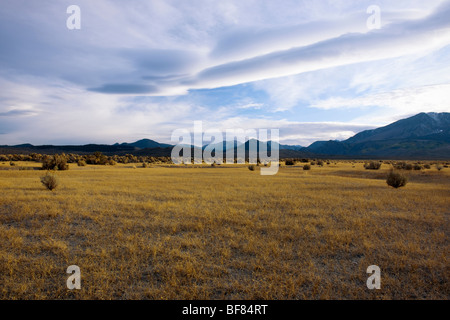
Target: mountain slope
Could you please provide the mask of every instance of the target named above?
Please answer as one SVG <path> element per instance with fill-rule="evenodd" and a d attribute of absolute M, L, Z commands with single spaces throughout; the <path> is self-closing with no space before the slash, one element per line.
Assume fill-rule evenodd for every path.
<path fill-rule="evenodd" d="M 147 139 L 142 139 L 132 143 L 123 143 L 119 145 L 124 146 L 130 146 L 141 149 L 154 148 L 162 148 L 173 147 L 172 145 L 159 143 L 153 140 Z"/>
<path fill-rule="evenodd" d="M 429 159 L 450 158 L 450 113 L 421 113 L 411 117 L 400 120 L 386 126 L 371 130 L 363 131 L 344 141 L 319 141 L 312 144 L 304 150 L 323 155 L 362 156 L 371 156 L 381 158 L 404 158 Z"/>
<path fill-rule="evenodd" d="M 398 140 L 407 139 L 428 138 L 434 140 L 432 135 L 441 134 L 443 133 L 449 135 L 450 133 L 450 113 L 420 113 L 414 116 L 397 121 L 387 126 L 371 130 L 367 130 L 359 133 L 345 141 L 345 143 L 358 143 L 370 141 L 389 140 L 394 139 Z"/>

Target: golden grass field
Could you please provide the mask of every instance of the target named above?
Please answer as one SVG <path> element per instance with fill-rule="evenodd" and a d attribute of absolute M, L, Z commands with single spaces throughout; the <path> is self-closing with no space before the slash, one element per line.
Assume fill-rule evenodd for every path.
<path fill-rule="evenodd" d="M 15 299 L 450 299 L 449 266 L 450 169 L 436 170 L 408 171 L 409 183 L 401 189 L 389 188 L 384 180 L 390 165 L 384 164 L 378 171 L 364 170 L 362 162 L 353 164 L 349 161 L 311 167 L 311 171 L 303 171 L 301 166 L 283 166 L 275 176 L 260 176 L 259 168 L 252 172 L 245 166 L 153 166 L 149 168 L 132 168 L 132 164 L 112 166 L 70 166 L 70 170 L 56 172 L 61 185 L 52 192 L 45 189 L 39 179 L 46 171 L 0 170 L 0 299 Z M 370 290 L 366 287 L 367 269 L 371 264 L 381 267 L 381 290 Z M 81 269 L 81 290 L 67 290 L 68 265 L 78 265 Z M 39 167 L 39 163 L 17 163 L 17 165 Z M 9 169 L 8 162 L 0 166 Z"/>

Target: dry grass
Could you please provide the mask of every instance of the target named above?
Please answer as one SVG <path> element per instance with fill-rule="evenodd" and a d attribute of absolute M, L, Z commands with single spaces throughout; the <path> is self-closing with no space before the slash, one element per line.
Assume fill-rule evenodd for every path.
<path fill-rule="evenodd" d="M 388 187 L 385 181 L 389 166 L 384 164 L 379 171 L 364 170 L 363 163 L 337 162 L 330 165 L 312 166 L 311 171 L 302 171 L 303 164 L 282 167 L 276 176 L 260 176 L 258 166 L 253 173 L 245 166 L 187 166 L 142 168 L 139 164 L 79 167 L 72 163 L 69 171 L 56 172 L 61 185 L 53 192 L 48 192 L 39 181 L 42 171 L 22 170 L 0 170 L 0 299 L 449 299 L 449 267 L 447 256 L 449 251 L 450 171 L 445 168 L 439 172 L 434 168 L 420 172 L 408 172 L 410 183 L 398 190 Z M 74 264 L 81 268 L 82 289 L 70 291 L 66 287 L 66 267 Z M 367 279 L 366 268 L 373 263 L 381 268 L 381 290 L 368 290 L 365 284 Z M 32 163 L 17 163 L 21 167 L 39 166 Z"/>

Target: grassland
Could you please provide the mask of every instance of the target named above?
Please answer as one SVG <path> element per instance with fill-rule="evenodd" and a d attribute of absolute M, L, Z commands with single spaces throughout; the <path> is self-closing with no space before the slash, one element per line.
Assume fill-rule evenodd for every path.
<path fill-rule="evenodd" d="M 439 172 L 434 168 L 408 172 L 410 182 L 401 189 L 389 188 L 384 180 L 390 166 L 384 164 L 378 171 L 364 170 L 362 163 L 334 162 L 323 167 L 313 166 L 310 171 L 303 171 L 301 166 L 283 166 L 275 176 L 261 176 L 258 169 L 252 172 L 244 166 L 195 167 L 191 166 L 154 166 L 150 168 L 134 168 L 130 165 L 78 167 L 72 164 L 69 171 L 56 172 L 61 185 L 52 193 L 39 183 L 44 171 L 26 170 L 0 170 L 0 299 L 446 299 L 450 297 L 448 256 L 449 250 L 450 172 L 447 167 Z M 381 268 L 381 290 L 370 290 L 366 288 L 367 266 L 376 264 Z M 82 290 L 68 290 L 66 268 L 74 264 L 81 268 Z M 17 163 L 18 167 L 39 166 L 34 163 Z M 0 165 L 0 169 L 11 169 L 8 164 Z"/>

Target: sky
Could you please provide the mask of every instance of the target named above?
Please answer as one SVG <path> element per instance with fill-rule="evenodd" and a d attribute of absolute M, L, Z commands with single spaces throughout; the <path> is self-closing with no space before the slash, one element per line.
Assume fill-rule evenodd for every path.
<path fill-rule="evenodd" d="M 193 129 L 194 121 L 202 121 L 204 129 L 279 129 L 280 143 L 307 146 L 316 140 L 344 140 L 363 130 L 372 129 L 421 112 L 450 112 L 450 1 L 434 0 L 423 1 L 301 0 L 188 0 L 107 1 L 61 0 L 0 0 L 0 145 L 31 144 L 74 144 L 130 142 L 146 138 L 170 144 L 172 132 L 177 129 Z M 80 9 L 79 20 L 74 20 L 74 11 L 66 9 L 74 4 Z M 69 28 L 75 21 L 79 21 L 79 28 Z"/>

